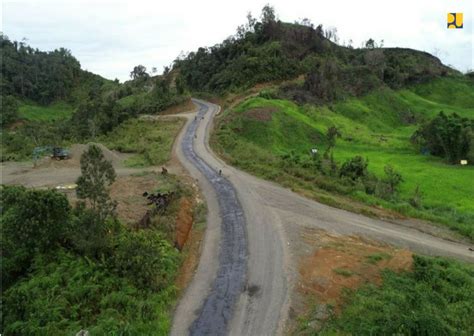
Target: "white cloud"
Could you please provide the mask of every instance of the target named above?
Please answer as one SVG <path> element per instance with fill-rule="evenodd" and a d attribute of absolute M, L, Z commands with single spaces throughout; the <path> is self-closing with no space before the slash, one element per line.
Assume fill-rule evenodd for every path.
<path fill-rule="evenodd" d="M 408 47 L 437 53 L 444 63 L 450 64 L 463 71 L 474 67 L 473 55 L 472 0 L 426 0 L 380 1 L 366 0 L 352 1 L 334 0 L 330 1 L 276 0 L 242 0 L 229 2 L 212 0 L 192 1 L 86 1 L 27 0 L 19 1 L 3 0 L 2 31 L 12 39 L 28 38 L 28 42 L 34 47 L 48 50 L 60 47 L 70 48 L 84 68 L 110 79 L 126 80 L 133 65 L 142 64 L 150 68 L 154 66 L 161 70 L 163 66 L 169 65 L 181 51 L 192 51 L 201 46 L 212 46 L 235 32 L 236 27 L 245 21 L 245 15 L 249 10 L 257 16 L 264 4 L 270 1 L 283 21 L 292 21 L 306 17 L 314 23 L 337 27 L 341 41 L 353 40 L 355 46 L 359 46 L 370 37 L 379 40 L 383 39 L 386 46 Z M 464 12 L 464 29 L 446 29 L 446 12 Z"/>

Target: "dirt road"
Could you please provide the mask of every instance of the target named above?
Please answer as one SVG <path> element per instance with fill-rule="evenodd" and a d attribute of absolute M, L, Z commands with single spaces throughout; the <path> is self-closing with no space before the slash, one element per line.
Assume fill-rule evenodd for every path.
<path fill-rule="evenodd" d="M 208 224 L 199 266 L 191 283 L 177 307 L 173 322 L 172 335 L 198 334 L 203 335 L 267 335 L 282 334 L 288 314 L 291 290 L 294 284 L 297 272 L 294 260 L 295 250 L 299 245 L 299 233 L 302 228 L 319 228 L 332 233 L 356 234 L 405 248 L 421 254 L 449 256 L 474 263 L 474 253 L 468 250 L 469 246 L 441 239 L 411 228 L 362 216 L 311 201 L 275 184 L 257 178 L 227 165 L 213 154 L 209 147 L 209 133 L 214 115 L 219 112 L 219 107 L 203 101 L 195 100 L 198 107 L 198 114 L 188 114 L 188 122 L 180 136 L 175 147 L 177 155 L 191 175 L 197 179 L 208 202 Z M 233 222 L 228 221 L 228 213 L 234 214 Z"/>

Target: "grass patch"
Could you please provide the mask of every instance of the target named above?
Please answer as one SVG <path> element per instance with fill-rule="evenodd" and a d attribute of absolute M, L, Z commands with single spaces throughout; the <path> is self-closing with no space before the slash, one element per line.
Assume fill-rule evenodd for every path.
<path fill-rule="evenodd" d="M 349 277 L 353 275 L 353 272 L 347 269 L 339 268 L 335 268 L 337 269 L 333 269 L 333 272 L 337 274 L 345 277 Z"/>
<path fill-rule="evenodd" d="M 170 159 L 171 151 L 174 140 L 183 126 L 184 122 L 182 119 L 175 118 L 171 119 L 165 119 L 153 121 L 148 120 L 132 119 L 128 120 L 115 129 L 110 133 L 100 139 L 100 141 L 110 148 L 125 153 L 133 153 L 134 155 L 125 161 L 125 165 L 132 167 L 143 167 L 162 164 L 166 162 Z"/>
<path fill-rule="evenodd" d="M 376 264 L 380 261 L 384 260 L 388 260 L 392 258 L 392 256 L 386 253 L 382 252 L 380 253 L 375 253 L 370 255 L 366 257 L 367 262 L 371 264 Z"/>
<path fill-rule="evenodd" d="M 43 106 L 29 103 L 21 105 L 19 108 L 19 114 L 20 118 L 30 121 L 54 121 L 66 119 L 72 115 L 74 108 L 66 102 L 56 102 L 47 106 Z"/>
<path fill-rule="evenodd" d="M 432 82 L 397 91 L 381 89 L 363 97 L 351 99 L 325 106 L 298 106 L 290 101 L 255 97 L 246 100 L 231 110 L 226 110 L 220 118 L 211 142 L 217 152 L 232 164 L 261 177 L 272 180 L 296 190 L 302 191 L 323 202 L 327 200 L 333 205 L 346 207 L 329 195 L 332 194 L 348 195 L 354 199 L 372 206 L 389 209 L 409 216 L 437 222 L 474 240 L 474 203 L 471 198 L 474 187 L 474 166 L 455 166 L 447 164 L 440 158 L 418 153 L 409 140 L 420 123 L 430 119 L 440 111 L 455 112 L 462 116 L 474 118 L 474 85 L 461 78 L 442 78 Z M 343 133 L 334 150 L 334 158 L 339 164 L 357 155 L 368 159 L 370 172 L 380 178 L 384 176 L 384 167 L 389 164 L 402 175 L 404 180 L 394 198 L 385 200 L 345 186 L 332 179 L 319 175 L 311 161 L 310 150 L 316 147 L 321 153 L 327 146 L 325 135 L 327 128 L 335 126 Z M 271 109 L 271 115 L 264 120 L 246 112 L 260 109 Z M 418 186 L 421 193 L 421 206 L 415 208 L 409 204 Z M 457 90 L 456 97 L 463 97 L 458 100 L 449 98 L 453 90 Z"/>

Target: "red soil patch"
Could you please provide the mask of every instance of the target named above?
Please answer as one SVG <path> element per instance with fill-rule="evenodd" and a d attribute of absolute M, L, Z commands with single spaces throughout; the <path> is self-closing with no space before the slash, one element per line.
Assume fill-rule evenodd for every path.
<path fill-rule="evenodd" d="M 300 279 L 298 291 L 305 296 L 316 297 L 318 303 L 333 305 L 336 313 L 340 310 L 342 303 L 342 292 L 344 288 L 355 289 L 367 282 L 381 284 L 381 270 L 386 268 L 396 271 L 411 269 L 412 261 L 412 253 L 407 250 L 401 250 L 386 246 L 354 236 L 333 236 L 321 231 L 314 231 L 304 233 L 305 240 L 318 240 L 321 244 L 314 252 L 302 258 L 299 267 Z"/>
<path fill-rule="evenodd" d="M 175 282 L 178 289 L 181 290 L 185 289 L 190 282 L 199 263 L 200 251 L 201 244 L 204 236 L 204 229 L 194 229 L 194 228 L 190 231 L 187 242 L 182 251 L 186 256 L 182 263 L 178 273 L 178 276 Z"/>
<path fill-rule="evenodd" d="M 248 110 L 245 112 L 245 116 L 246 116 L 253 119 L 261 121 L 271 121 L 272 117 L 272 114 L 278 110 L 276 108 L 268 107 L 263 107 L 261 108 L 256 108 Z"/>
<path fill-rule="evenodd" d="M 182 198 L 180 201 L 180 208 L 176 220 L 176 246 L 181 250 L 185 244 L 187 240 L 193 224 L 193 219 L 192 202 L 187 198 Z"/>

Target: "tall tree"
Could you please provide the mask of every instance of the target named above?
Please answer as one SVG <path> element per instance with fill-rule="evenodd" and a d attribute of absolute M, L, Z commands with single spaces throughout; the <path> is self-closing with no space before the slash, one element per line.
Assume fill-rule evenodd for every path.
<path fill-rule="evenodd" d="M 134 67 L 130 74 L 130 77 L 135 80 L 135 79 L 144 78 L 148 78 L 149 76 L 149 74 L 145 71 L 147 70 L 145 66 L 141 65 L 138 65 Z"/>
<path fill-rule="evenodd" d="M 79 199 L 87 200 L 91 208 L 96 214 L 99 220 L 103 221 L 108 217 L 114 215 L 116 203 L 110 199 L 108 188 L 115 180 L 116 174 L 111 162 L 106 160 L 101 149 L 96 145 L 90 145 L 87 151 L 83 153 L 80 160 L 81 170 L 81 175 L 77 180 L 77 185 L 76 194 Z"/>

